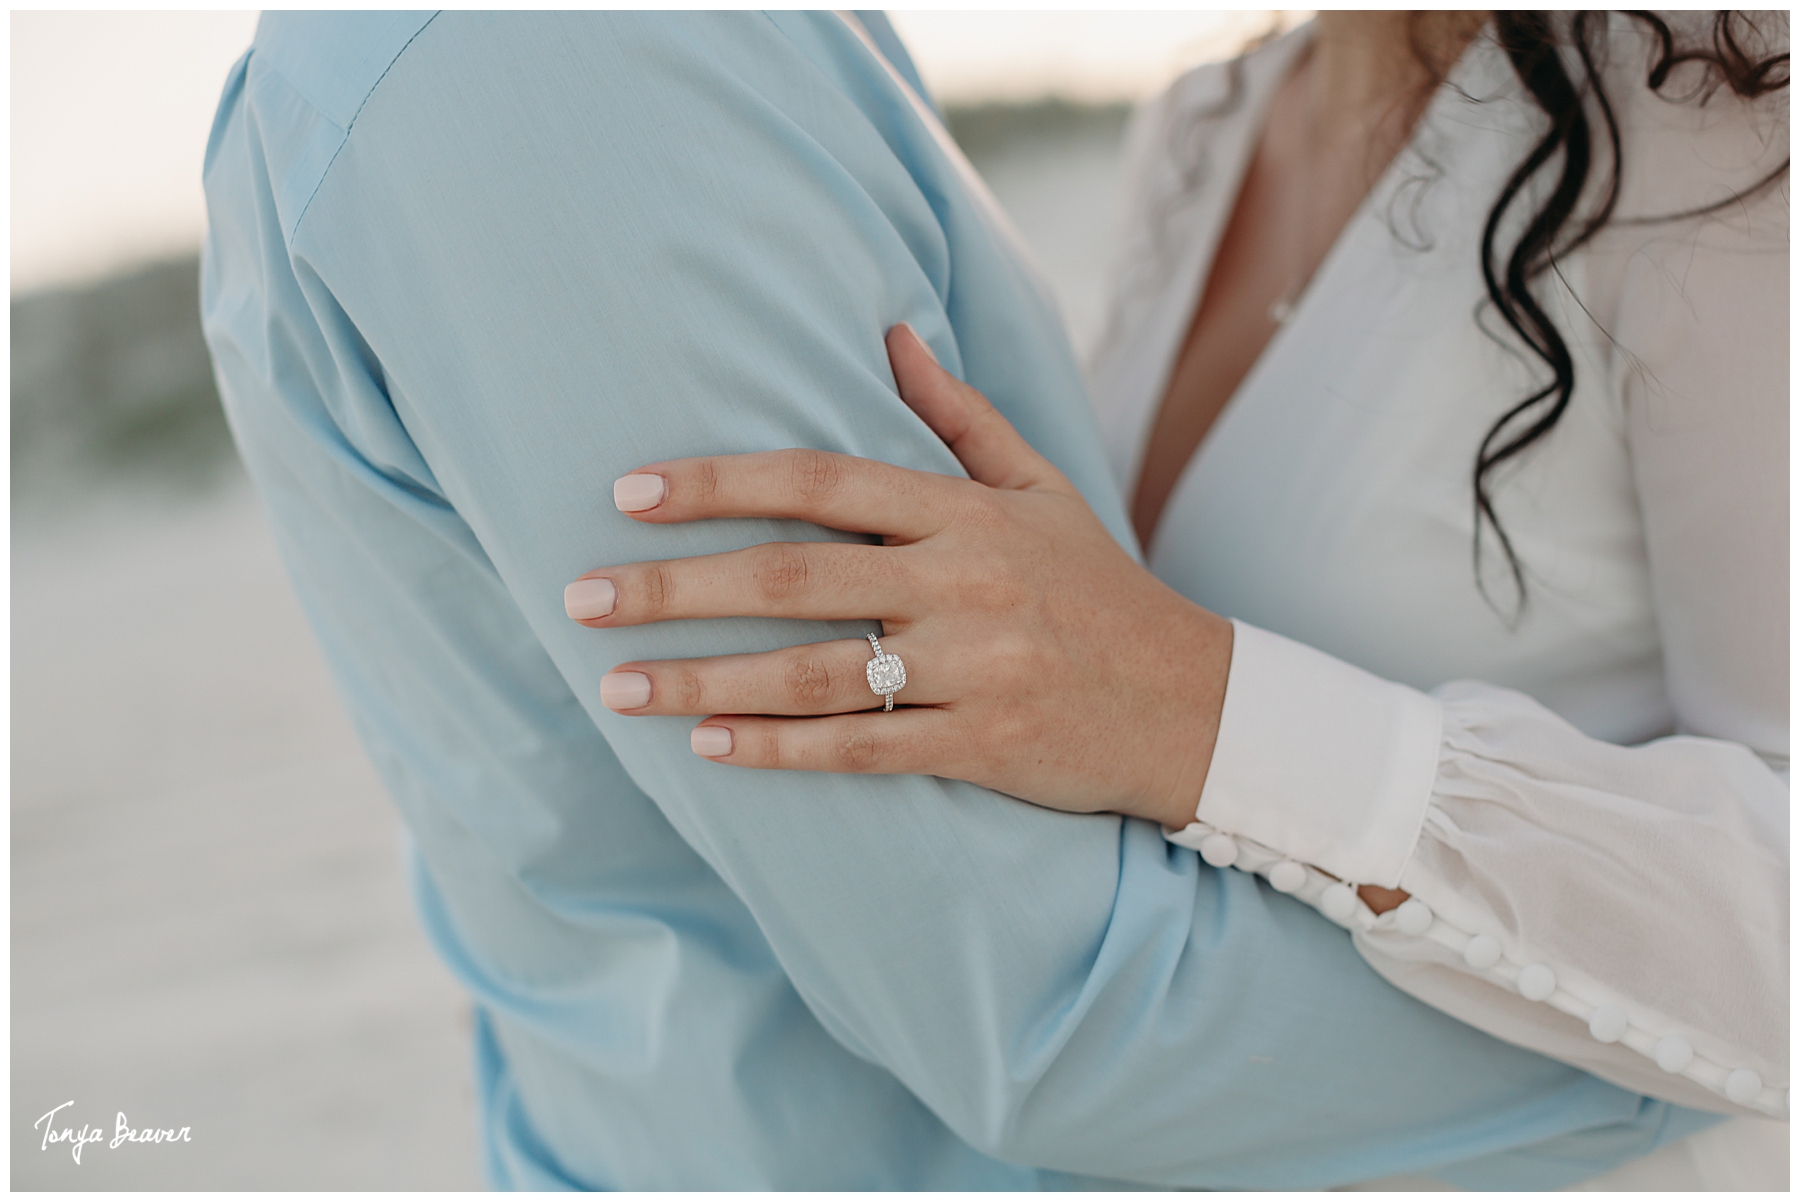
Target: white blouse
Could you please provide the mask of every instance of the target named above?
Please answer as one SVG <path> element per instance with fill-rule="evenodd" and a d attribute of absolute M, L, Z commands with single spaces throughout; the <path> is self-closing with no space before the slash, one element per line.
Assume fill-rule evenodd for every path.
<path fill-rule="evenodd" d="M 1624 133 L 1624 173 L 1617 219 L 1538 287 L 1577 361 L 1574 400 L 1549 437 L 1493 479 L 1494 502 L 1526 569 L 1529 597 L 1520 615 L 1504 557 L 1490 535 L 1482 560 L 1492 606 L 1474 579 L 1472 462 L 1491 421 L 1546 380 L 1546 369 L 1498 331 L 1479 273 L 1479 230 L 1504 180 L 1536 141 L 1544 120 L 1489 37 L 1472 46 L 1186 467 L 1148 552 L 1157 576 L 1234 623 L 1236 636 L 1219 739 L 1194 825 L 1170 835 L 1214 864 L 1260 873 L 1348 928 L 1362 956 L 1395 986 L 1478 1027 L 1640 1092 L 1715 1111 L 1787 1117 L 1788 317 L 1786 182 L 1709 216 L 1657 223 L 1632 221 L 1706 206 L 1762 178 L 1788 154 L 1786 94 L 1750 105 L 1723 92 L 1704 105 L 1660 100 L 1644 85 L 1652 45 L 1632 22 L 1614 17 L 1606 82 Z M 1198 68 L 1138 114 L 1129 137 L 1125 224 L 1110 319 L 1091 371 L 1117 475 L 1133 491 L 1146 439 L 1273 94 L 1311 33 L 1303 28 L 1230 64 Z M 1355 884 L 1403 888 L 1414 899 L 1379 918 L 1356 897 Z"/>

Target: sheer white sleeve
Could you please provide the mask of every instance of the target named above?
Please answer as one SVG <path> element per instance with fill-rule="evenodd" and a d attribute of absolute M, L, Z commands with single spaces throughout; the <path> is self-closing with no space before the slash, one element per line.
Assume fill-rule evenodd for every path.
<path fill-rule="evenodd" d="M 1626 263 L 1614 335 L 1621 347 L 1621 395 L 1677 735 L 1629 748 L 1588 737 L 1525 695 L 1478 682 L 1456 682 L 1422 694 L 1251 626 L 1238 624 L 1219 742 L 1194 825 L 1169 835 L 1213 863 L 1259 872 L 1348 928 L 1368 963 L 1399 988 L 1486 1031 L 1567 1061 L 1632 1090 L 1711 1110 L 1788 1117 L 1787 824 L 1788 634 L 1787 201 L 1781 192 L 1708 219 L 1678 222 L 1637 245 Z M 1403 888 L 1413 899 L 1379 917 L 1360 902 L 1354 885 Z"/>

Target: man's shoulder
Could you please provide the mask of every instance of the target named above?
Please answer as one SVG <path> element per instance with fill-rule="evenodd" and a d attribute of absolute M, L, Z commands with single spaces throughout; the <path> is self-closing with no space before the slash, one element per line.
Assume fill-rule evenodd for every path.
<path fill-rule="evenodd" d="M 385 12 L 362 11 L 271 11 L 260 18 L 252 50 L 257 66 L 277 75 L 324 118 L 346 132 L 369 95 L 414 38 L 437 17 L 433 11 Z"/>
<path fill-rule="evenodd" d="M 306 12 L 265 13 L 248 57 L 225 91 L 221 120 L 241 106 L 264 163 L 264 186 L 273 192 L 282 234 L 289 245 L 345 144 L 370 138 L 412 140 L 457 112 L 488 127 L 527 120 L 550 123 L 535 140 L 552 145 L 561 133 L 579 142 L 602 130 L 659 137 L 687 106 L 698 111 L 760 91 L 779 106 L 812 110 L 820 90 L 857 91 L 847 80 L 881 75 L 880 58 L 899 59 L 898 72 L 917 86 L 910 64 L 880 14 L 864 14 L 868 47 L 833 13 L 685 12 Z M 519 92 L 532 92 L 541 103 L 529 103 Z M 893 44 L 883 50 L 877 33 Z"/>
<path fill-rule="evenodd" d="M 291 243 L 297 226 L 365 104 L 400 55 L 437 15 L 432 12 L 304 12 L 264 12 L 251 48 L 227 82 L 207 154 L 206 172 L 209 206 L 248 196 L 259 186 L 272 195 L 284 242 Z M 235 166 L 218 174 L 225 132 L 242 120 L 253 131 L 261 168 L 245 170 L 255 160 L 227 154 L 223 157 Z"/>

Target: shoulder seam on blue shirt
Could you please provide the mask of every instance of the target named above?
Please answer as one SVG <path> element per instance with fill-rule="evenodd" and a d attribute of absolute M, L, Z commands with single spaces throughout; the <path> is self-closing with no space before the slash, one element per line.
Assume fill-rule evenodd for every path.
<path fill-rule="evenodd" d="M 287 241 L 289 251 L 293 250 L 293 243 L 297 240 L 300 227 L 309 211 L 312 203 L 346 144 L 361 113 L 394 66 L 410 47 L 413 41 L 429 27 L 440 13 L 435 11 L 409 38 L 383 69 L 381 74 L 371 86 L 344 128 L 343 136 L 333 154 L 294 221 L 293 230 Z"/>

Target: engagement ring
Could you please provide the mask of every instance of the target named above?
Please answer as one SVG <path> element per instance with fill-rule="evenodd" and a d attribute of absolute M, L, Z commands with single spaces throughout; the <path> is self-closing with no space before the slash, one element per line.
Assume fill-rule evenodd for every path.
<path fill-rule="evenodd" d="M 882 651 L 878 637 L 872 633 L 867 636 L 875 655 L 865 666 L 868 684 L 874 693 L 885 698 L 884 712 L 893 710 L 893 695 L 906 685 L 905 666 L 900 658 Z"/>

